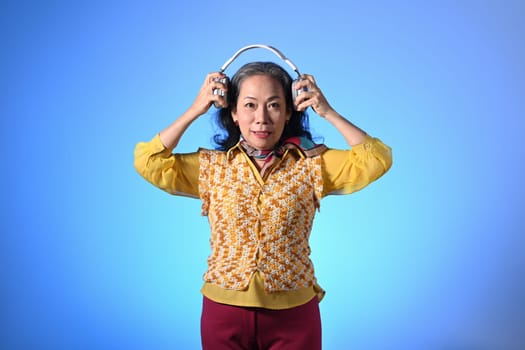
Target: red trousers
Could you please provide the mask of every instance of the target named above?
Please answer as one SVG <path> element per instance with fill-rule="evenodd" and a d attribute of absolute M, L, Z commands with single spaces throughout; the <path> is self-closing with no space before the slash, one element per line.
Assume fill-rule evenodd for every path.
<path fill-rule="evenodd" d="M 321 350 L 321 321 L 317 296 L 305 304 L 294 308 L 281 310 L 273 310 L 261 308 L 241 307 L 216 303 L 204 297 L 201 321 L 201 332 L 202 346 L 204 350 L 290 350 Z"/>

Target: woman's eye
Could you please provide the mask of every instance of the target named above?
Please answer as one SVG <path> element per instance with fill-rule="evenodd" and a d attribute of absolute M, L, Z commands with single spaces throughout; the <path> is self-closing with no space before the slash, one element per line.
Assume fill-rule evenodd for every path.
<path fill-rule="evenodd" d="M 270 102 L 269 108 L 271 108 L 276 109 L 274 108 L 279 108 L 280 104 L 279 106 L 279 103 L 275 102 L 271 103 Z"/>
<path fill-rule="evenodd" d="M 245 106 L 246 108 L 251 109 L 255 107 L 255 104 L 250 102 L 248 103 L 246 103 Z"/>

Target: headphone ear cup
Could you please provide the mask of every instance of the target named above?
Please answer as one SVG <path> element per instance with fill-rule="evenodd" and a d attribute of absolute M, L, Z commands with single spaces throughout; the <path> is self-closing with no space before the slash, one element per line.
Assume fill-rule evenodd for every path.
<path fill-rule="evenodd" d="M 306 88 L 296 89 L 297 82 L 298 83 L 299 83 L 299 79 L 297 79 L 292 82 L 292 88 L 291 86 L 292 92 L 292 97 L 294 105 L 294 110 L 295 108 L 295 103 L 298 96 L 302 93 L 307 91 L 309 90 L 305 87 Z"/>
<path fill-rule="evenodd" d="M 222 96 L 227 105 L 229 103 L 228 98 L 227 91 L 221 89 L 215 88 L 217 89 L 213 89 L 213 94 L 216 95 Z M 214 80 L 221 83 L 222 84 L 229 89 L 230 81 L 229 77 L 227 76 L 226 76 L 222 78 L 215 78 Z M 217 108 L 223 108 L 223 106 L 216 102 L 214 102 L 214 106 Z"/>

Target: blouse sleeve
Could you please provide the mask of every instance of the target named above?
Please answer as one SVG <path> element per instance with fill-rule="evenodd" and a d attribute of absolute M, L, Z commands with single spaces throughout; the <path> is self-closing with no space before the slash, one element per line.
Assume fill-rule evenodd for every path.
<path fill-rule="evenodd" d="M 390 147 L 382 143 L 379 139 L 371 137 L 367 135 L 365 141 L 349 150 L 343 150 L 329 149 L 321 155 L 322 159 L 323 179 L 323 197 L 328 195 L 339 194 L 349 194 L 362 189 L 372 182 L 376 180 L 389 170 L 392 164 L 392 153 Z"/>
<path fill-rule="evenodd" d="M 159 135 L 156 135 L 150 142 L 141 142 L 136 145 L 134 155 L 134 166 L 138 173 L 145 179 L 155 186 L 171 194 L 199 198 L 198 186 L 199 170 L 199 155 L 197 152 L 184 154 L 174 154 L 162 144 Z"/>

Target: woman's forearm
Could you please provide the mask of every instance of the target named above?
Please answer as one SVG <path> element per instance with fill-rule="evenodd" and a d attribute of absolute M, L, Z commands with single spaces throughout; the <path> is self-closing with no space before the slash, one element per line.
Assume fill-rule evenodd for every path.
<path fill-rule="evenodd" d="M 323 116 L 330 123 L 342 134 L 346 141 L 350 146 L 355 146 L 365 141 L 366 133 L 348 120 L 339 114 L 335 110 L 331 110 Z"/>
<path fill-rule="evenodd" d="M 213 102 L 222 106 L 226 106 L 226 102 L 224 96 L 215 94 L 213 91 L 220 89 L 227 91 L 227 88 L 221 80 L 225 75 L 219 72 L 215 72 L 207 75 L 202 85 L 196 98 L 190 108 L 170 125 L 159 133 L 161 141 L 166 148 L 171 149 L 175 148 L 186 130 L 196 119 L 207 112 Z"/>
<path fill-rule="evenodd" d="M 178 144 L 181 138 L 184 133 L 194 120 L 196 120 L 200 115 L 191 109 L 189 109 L 178 118 L 171 124 L 159 133 L 160 139 L 164 146 L 169 149 L 174 149 Z"/>

